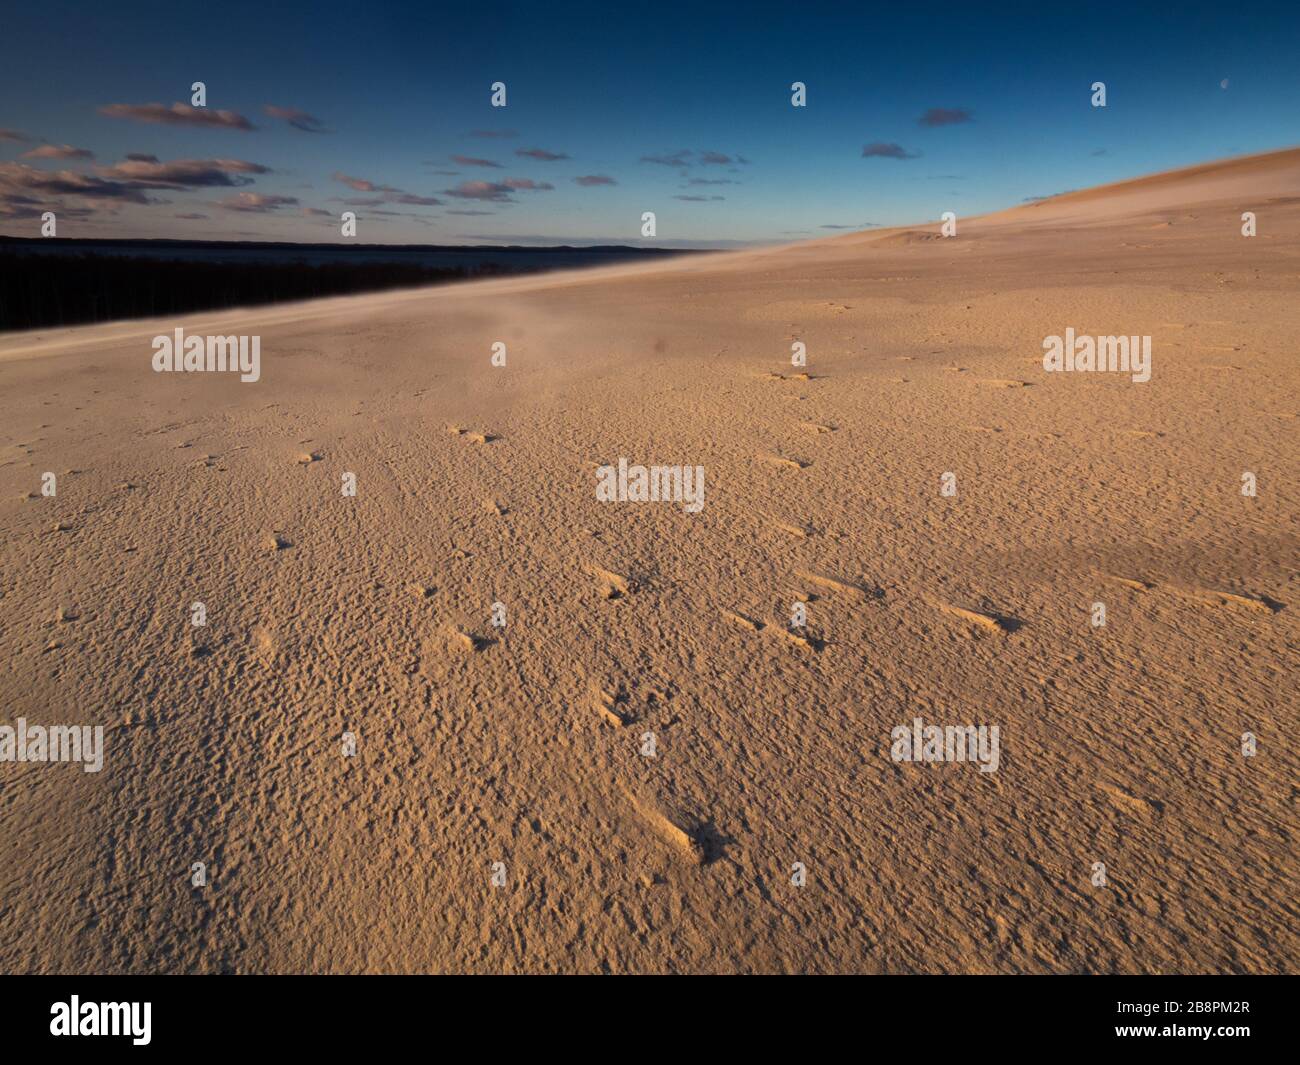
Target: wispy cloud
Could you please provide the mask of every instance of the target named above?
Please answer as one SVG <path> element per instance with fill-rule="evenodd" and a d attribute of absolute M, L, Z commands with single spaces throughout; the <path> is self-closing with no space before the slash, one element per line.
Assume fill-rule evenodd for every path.
<path fill-rule="evenodd" d="M 94 153 L 88 149 L 78 148 L 68 145 L 60 145 L 46 144 L 22 153 L 22 158 L 46 159 L 89 159 L 94 158 Z"/>
<path fill-rule="evenodd" d="M 725 197 L 718 195 L 707 196 L 695 195 L 676 195 L 674 198 L 681 201 L 692 202 L 699 202 L 722 201 Z"/>
<path fill-rule="evenodd" d="M 250 131 L 256 128 L 244 116 L 232 111 L 196 107 L 177 102 L 169 107 L 156 103 L 138 105 L 126 104 L 111 104 L 99 108 L 99 113 L 109 117 L 126 119 L 153 124 L 176 125 L 209 128 L 223 128 Z"/>
<path fill-rule="evenodd" d="M 453 162 L 460 166 L 494 168 L 501 168 L 501 164 L 488 159 L 459 155 L 454 155 L 450 157 Z"/>
<path fill-rule="evenodd" d="M 534 148 L 530 149 L 517 149 L 515 153 L 517 156 L 526 157 L 540 161 L 554 161 L 565 160 L 571 158 L 566 154 L 553 152 L 539 148 Z"/>
<path fill-rule="evenodd" d="M 889 158 L 901 160 L 911 160 L 919 157 L 919 153 L 911 153 L 896 143 L 874 142 L 863 147 L 862 158 Z"/>
<path fill-rule="evenodd" d="M 643 163 L 648 163 L 678 168 L 688 167 L 690 158 L 694 153 L 689 150 L 680 150 L 669 154 L 643 155 L 640 160 Z"/>
<path fill-rule="evenodd" d="M 241 192 L 232 197 L 215 202 L 214 206 L 231 211 L 250 213 L 266 213 L 287 206 L 296 206 L 299 202 L 297 198 L 277 195 L 270 195 L 247 192 Z"/>
<path fill-rule="evenodd" d="M 649 163 L 683 169 L 696 165 L 705 166 L 729 166 L 733 168 L 740 166 L 749 165 L 749 160 L 743 156 L 728 154 L 712 150 L 706 150 L 698 152 L 686 149 L 667 153 L 643 155 L 639 161 Z"/>
<path fill-rule="evenodd" d="M 422 196 L 388 185 L 378 184 L 372 181 L 335 171 L 332 175 L 333 179 L 359 192 L 378 194 L 370 199 L 351 199 L 343 201 L 352 206 L 375 206 L 388 202 L 412 206 L 438 206 L 443 202 L 434 197 Z"/>
<path fill-rule="evenodd" d="M 613 185 L 617 184 L 614 178 L 604 175 L 583 175 L 571 179 L 580 186 L 587 187 Z"/>
<path fill-rule="evenodd" d="M 27 134 L 17 130 L 4 128 L 0 128 L 0 141 L 29 142 L 35 139 Z"/>
<path fill-rule="evenodd" d="M 285 121 L 292 127 L 301 131 L 311 133 L 324 133 L 329 132 L 324 126 L 321 120 L 306 112 L 296 108 L 279 106 L 268 104 L 263 107 L 263 111 L 267 116 Z"/>
<path fill-rule="evenodd" d="M 357 191 L 364 192 L 368 192 L 375 191 L 376 185 L 372 182 L 368 180 L 347 175 L 336 170 L 331 176 L 334 180 L 344 184 Z"/>
<path fill-rule="evenodd" d="M 929 108 L 918 120 L 918 124 L 925 127 L 935 127 L 973 122 L 973 112 L 965 108 Z"/>

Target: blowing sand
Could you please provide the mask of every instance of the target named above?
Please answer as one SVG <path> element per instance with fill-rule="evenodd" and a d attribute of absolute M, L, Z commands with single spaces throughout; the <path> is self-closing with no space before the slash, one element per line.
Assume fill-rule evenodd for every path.
<path fill-rule="evenodd" d="M 930 224 L 741 254 L 0 338 L 1 722 L 103 724 L 104 766 L 0 763 L 0 970 L 37 972 L 640 971 L 1280 972 L 1296 970 L 1300 537 L 1297 526 L 1300 150 L 1157 176 L 960 223 L 955 240 Z M 174 330 L 261 335 L 261 378 L 152 372 L 150 338 Z M 1152 336 L 1152 376 L 1043 372 L 1043 342 L 1066 332 Z M 917 720 L 999 727 L 1000 765 L 897 762 L 890 731 Z M 704 467 L 705 505 L 597 501 L 597 470 L 619 462 Z M 1257 212 L 1258 236 L 1240 235 L 1245 210 Z M 790 365 L 794 341 L 807 345 L 807 367 Z"/>

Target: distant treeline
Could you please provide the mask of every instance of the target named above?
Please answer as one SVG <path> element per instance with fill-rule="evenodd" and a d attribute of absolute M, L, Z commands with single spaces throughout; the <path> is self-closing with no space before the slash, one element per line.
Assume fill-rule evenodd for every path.
<path fill-rule="evenodd" d="M 303 262 L 221 262 L 92 254 L 20 254 L 11 246 L 0 249 L 0 332 L 186 313 L 442 283 L 480 277 L 529 272 L 537 267 L 507 268 L 488 263 L 473 266 L 437 267 L 391 262 L 329 262 L 310 265 Z"/>

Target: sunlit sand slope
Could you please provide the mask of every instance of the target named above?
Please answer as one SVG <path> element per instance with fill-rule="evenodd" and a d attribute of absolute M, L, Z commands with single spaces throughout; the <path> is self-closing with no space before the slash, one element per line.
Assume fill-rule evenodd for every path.
<path fill-rule="evenodd" d="M 1297 646 L 1300 641 L 1297 337 L 1300 327 L 1300 153 L 1286 152 L 1144 179 L 959 223 L 953 240 L 931 225 L 685 261 L 0 339 L 0 722 L 103 724 L 103 771 L 62 764 L 0 763 L 0 968 L 9 971 L 645 971 L 1282 972 L 1297 968 Z M 152 372 L 150 338 L 174 330 L 261 336 L 261 378 Z M 1152 337 L 1151 375 L 1043 372 L 1043 340 L 1066 333 Z M 704 467 L 705 505 L 598 501 L 597 470 L 619 461 Z M 999 764 L 895 761 L 890 731 L 923 724 L 998 726 Z"/>

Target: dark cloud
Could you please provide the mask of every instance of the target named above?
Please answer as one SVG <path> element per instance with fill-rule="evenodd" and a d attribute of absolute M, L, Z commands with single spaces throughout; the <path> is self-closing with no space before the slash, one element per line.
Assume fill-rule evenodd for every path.
<path fill-rule="evenodd" d="M 88 149 L 78 148 L 68 145 L 60 145 L 46 144 L 22 153 L 22 158 L 46 159 L 94 159 L 94 153 Z"/>
<path fill-rule="evenodd" d="M 201 220 L 209 218 L 208 215 L 201 213 L 183 213 L 174 215 L 175 219 L 186 220 Z"/>
<path fill-rule="evenodd" d="M 115 181 L 67 170 L 43 171 L 17 163 L 0 164 L 0 199 L 10 202 L 24 202 L 27 192 L 41 197 L 76 196 L 90 199 L 145 204 L 149 202 L 141 188 L 133 183 Z"/>
<path fill-rule="evenodd" d="M 612 185 L 618 184 L 613 178 L 605 175 L 586 175 L 575 177 L 572 180 L 577 184 L 584 187 Z"/>
<path fill-rule="evenodd" d="M 20 131 L 9 129 L 0 128 L 0 141 L 31 142 L 34 138 Z"/>
<path fill-rule="evenodd" d="M 822 229 L 839 230 L 856 230 L 877 227 L 881 224 L 868 222 L 857 224 L 824 224 L 818 227 Z"/>
<path fill-rule="evenodd" d="M 534 148 L 530 149 L 519 149 L 514 153 L 518 156 L 531 158 L 540 161 L 552 161 L 565 160 L 571 158 L 566 154 L 553 152 L 539 148 Z"/>
<path fill-rule="evenodd" d="M 501 164 L 491 160 L 480 158 L 461 155 L 454 155 L 450 157 L 453 162 L 461 166 L 496 168 L 501 168 Z"/>
<path fill-rule="evenodd" d="M 138 162 L 155 163 L 159 162 L 158 157 L 154 155 L 145 153 L 129 153 L 124 157 L 128 160 Z"/>
<path fill-rule="evenodd" d="M 861 157 L 868 158 L 889 158 L 901 160 L 911 160 L 919 157 L 919 153 L 911 153 L 895 143 L 875 142 L 864 146 Z"/>
<path fill-rule="evenodd" d="M 281 119 L 294 128 L 304 132 L 313 133 L 324 133 L 329 132 L 320 120 L 308 113 L 299 109 L 290 107 L 282 107 L 268 104 L 263 107 L 263 112 L 270 117 Z"/>
<path fill-rule="evenodd" d="M 447 195 L 462 199 L 478 200 L 487 202 L 508 203 L 514 202 L 511 194 L 518 191 L 546 191 L 553 190 L 554 186 L 548 183 L 534 181 L 530 179 L 512 179 L 501 182 L 466 181 L 452 189 L 444 190 Z"/>
<path fill-rule="evenodd" d="M 929 108 L 918 120 L 918 124 L 927 127 L 935 127 L 973 122 L 973 113 L 967 108 Z"/>
<path fill-rule="evenodd" d="M 464 181 L 454 188 L 443 190 L 447 195 L 461 199 L 481 200 L 491 202 L 511 202 L 511 189 L 505 184 L 483 181 Z"/>
<path fill-rule="evenodd" d="M 46 211 L 54 209 L 61 219 L 89 220 L 94 216 L 105 213 L 102 208 L 97 211 L 90 208 L 68 206 L 61 202 L 39 201 L 29 201 L 22 196 L 8 197 L 0 190 L 0 220 L 5 221 L 33 220 L 41 218 Z M 106 213 L 115 213 L 111 210 Z"/>
<path fill-rule="evenodd" d="M 139 105 L 111 104 L 99 108 L 99 113 L 110 117 L 128 119 L 152 124 L 179 125 L 209 128 L 223 128 L 249 131 L 256 129 L 245 117 L 233 111 L 194 107 L 181 103 L 173 103 L 170 108 L 157 103 Z"/>
<path fill-rule="evenodd" d="M 270 168 L 243 160 L 227 159 L 194 160 L 184 159 L 164 162 L 129 159 L 112 167 L 96 166 L 96 172 L 105 179 L 121 181 L 140 189 L 181 189 L 189 187 L 230 187 L 250 184 L 253 179 L 241 175 L 271 173 Z"/>

